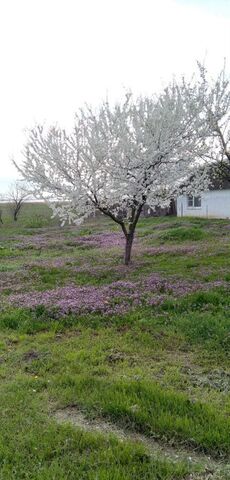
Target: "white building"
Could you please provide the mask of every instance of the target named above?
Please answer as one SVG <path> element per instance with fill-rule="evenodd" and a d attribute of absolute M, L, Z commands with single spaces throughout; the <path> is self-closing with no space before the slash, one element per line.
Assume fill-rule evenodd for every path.
<path fill-rule="evenodd" d="M 190 216 L 196 217 L 215 218 L 230 218 L 230 186 L 228 188 L 220 190 L 210 190 L 204 193 L 199 196 L 185 195 L 177 197 L 177 217 Z"/>

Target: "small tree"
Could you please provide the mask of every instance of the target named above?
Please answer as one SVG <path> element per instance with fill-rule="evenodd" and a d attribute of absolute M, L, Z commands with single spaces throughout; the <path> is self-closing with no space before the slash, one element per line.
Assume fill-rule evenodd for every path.
<path fill-rule="evenodd" d="M 26 199 L 27 199 L 29 195 L 27 191 L 26 192 L 26 187 L 22 183 L 16 182 L 10 189 L 6 196 L 5 196 L 9 204 L 10 210 L 12 214 L 14 221 L 16 222 Z"/>
<path fill-rule="evenodd" d="M 29 138 L 25 150 L 25 159 L 21 167 L 17 166 L 25 179 L 32 184 L 35 194 L 49 201 L 54 213 L 62 219 L 63 224 L 67 221 L 79 224 L 97 209 L 109 217 L 121 227 L 126 240 L 125 255 L 125 265 L 130 262 L 132 246 L 136 227 L 143 207 L 146 203 L 152 208 L 168 206 L 172 198 L 177 195 L 185 178 L 190 178 L 192 172 L 193 184 L 187 187 L 196 191 L 208 186 L 204 168 L 201 175 L 197 167 L 197 158 L 205 154 L 207 146 L 193 134 L 197 120 L 197 110 L 194 106 L 194 99 L 188 97 L 185 104 L 181 90 L 175 85 L 171 85 L 160 96 L 152 98 L 141 97 L 134 101 L 131 94 L 127 94 L 124 102 L 111 107 L 108 102 L 104 102 L 96 113 L 89 106 L 79 111 L 76 116 L 74 130 L 70 135 L 55 126 L 45 130 L 43 126 L 38 125 L 29 132 Z"/>

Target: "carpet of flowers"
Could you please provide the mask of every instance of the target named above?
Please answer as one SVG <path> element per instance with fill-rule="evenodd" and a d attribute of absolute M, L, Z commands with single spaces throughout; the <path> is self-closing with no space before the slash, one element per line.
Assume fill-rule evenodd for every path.
<path fill-rule="evenodd" d="M 56 310 L 58 315 L 89 313 L 97 312 L 107 315 L 124 313 L 138 306 L 157 306 L 169 298 L 175 299 L 190 293 L 226 285 L 225 281 L 202 282 L 198 280 L 181 279 L 174 275 L 161 276 L 160 274 L 152 273 L 133 280 L 129 278 L 129 274 L 134 269 L 141 266 L 140 258 L 135 260 L 135 265 L 128 268 L 120 263 L 111 266 L 107 263 L 113 258 L 112 249 L 110 254 L 109 249 L 116 248 L 122 255 L 124 244 L 124 236 L 119 232 L 112 232 L 94 233 L 90 235 L 76 236 L 70 228 L 71 235 L 65 238 L 64 233 L 54 230 L 45 231 L 31 236 L 21 235 L 19 240 L 13 244 L 13 248 L 28 252 L 28 257 L 24 257 L 20 267 L 15 271 L 8 271 L 0 272 L 0 291 L 3 295 L 2 308 L 8 305 L 33 309 L 41 305 L 50 310 Z M 200 246 L 194 245 L 163 245 L 149 246 L 144 239 L 136 238 L 134 248 L 138 254 L 138 249 L 148 257 L 166 254 L 173 255 L 194 255 Z M 63 285 L 56 283 L 53 288 L 39 288 L 36 283 L 38 276 L 36 270 L 38 266 L 49 273 L 50 269 L 65 270 L 68 274 Z M 111 270 L 113 275 L 112 280 L 105 282 L 101 285 L 90 284 L 78 285 L 77 274 L 87 274 L 96 278 L 100 275 Z M 93 248 L 100 259 L 97 264 L 92 264 L 89 259 L 84 257 L 84 252 L 78 256 L 74 255 L 72 251 L 79 247 Z M 102 255 L 103 249 L 108 249 L 104 260 Z M 29 252 L 35 250 L 35 257 L 30 256 Z M 55 255 L 47 254 L 52 248 Z M 37 250 L 41 251 L 41 256 L 36 254 Z M 64 250 L 58 255 L 60 247 Z M 41 257 L 44 251 L 45 256 Z"/>

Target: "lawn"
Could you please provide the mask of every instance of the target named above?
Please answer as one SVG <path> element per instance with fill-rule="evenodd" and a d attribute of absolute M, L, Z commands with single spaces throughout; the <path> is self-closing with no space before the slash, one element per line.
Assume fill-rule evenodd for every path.
<path fill-rule="evenodd" d="M 28 204 L 14 226 L 4 205 L 3 212 L 4 225 L 0 225 L 0 423 L 0 480 L 58 480 L 62 479 L 113 480 L 225 480 L 230 479 L 230 303 L 229 291 L 230 271 L 230 223 L 226 220 L 195 219 L 169 217 L 141 219 L 138 225 L 131 266 L 123 266 L 124 239 L 116 225 L 100 216 L 79 227 L 68 226 L 61 228 L 43 204 Z"/>

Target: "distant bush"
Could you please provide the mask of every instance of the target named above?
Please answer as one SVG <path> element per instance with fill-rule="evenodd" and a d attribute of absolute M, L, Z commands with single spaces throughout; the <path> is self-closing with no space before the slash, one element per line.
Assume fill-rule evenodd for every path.
<path fill-rule="evenodd" d="M 178 227 L 165 232 L 160 235 L 160 239 L 164 241 L 181 242 L 188 240 L 194 241 L 201 240 L 207 237 L 207 233 L 205 232 L 201 229 L 197 227 Z"/>

